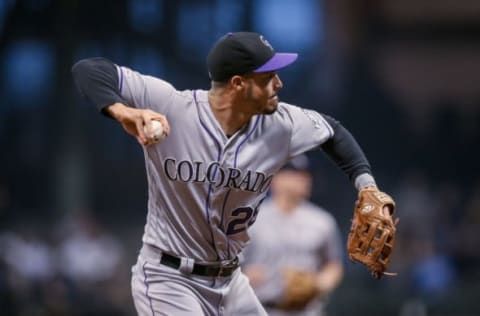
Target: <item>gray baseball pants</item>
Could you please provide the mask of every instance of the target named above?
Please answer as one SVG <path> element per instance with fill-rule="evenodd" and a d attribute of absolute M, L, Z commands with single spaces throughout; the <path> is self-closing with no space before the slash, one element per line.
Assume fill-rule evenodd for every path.
<path fill-rule="evenodd" d="M 255 295 L 246 276 L 242 273 L 240 268 L 236 269 L 230 277 L 221 277 L 199 276 L 181 272 L 182 268 L 176 269 L 160 264 L 161 253 L 147 246 L 143 246 L 141 250 L 136 264 L 132 268 L 132 292 L 134 303 L 139 316 L 158 316 L 162 315 L 177 316 L 214 316 L 221 316 L 268 315 Z"/>

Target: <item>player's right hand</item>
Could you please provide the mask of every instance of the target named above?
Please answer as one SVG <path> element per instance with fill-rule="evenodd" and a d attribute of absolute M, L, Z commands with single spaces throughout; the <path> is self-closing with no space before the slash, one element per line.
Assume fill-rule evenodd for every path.
<path fill-rule="evenodd" d="M 168 136 L 169 132 L 169 125 L 166 116 L 149 109 L 140 109 L 129 107 L 121 103 L 115 103 L 107 108 L 108 113 L 116 120 L 121 123 L 126 132 L 135 137 L 141 145 L 148 145 L 152 140 L 148 138 L 144 131 L 144 127 L 146 124 L 148 133 L 151 135 L 151 120 L 157 120 L 162 123 L 165 135 Z"/>

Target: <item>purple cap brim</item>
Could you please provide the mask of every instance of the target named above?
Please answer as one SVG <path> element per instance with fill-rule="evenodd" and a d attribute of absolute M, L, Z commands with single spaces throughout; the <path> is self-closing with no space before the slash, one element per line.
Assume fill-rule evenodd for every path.
<path fill-rule="evenodd" d="M 289 65 L 294 62 L 297 58 L 299 54 L 293 53 L 275 53 L 275 55 L 263 65 L 253 71 L 254 72 L 265 72 L 274 71 L 285 67 Z"/>

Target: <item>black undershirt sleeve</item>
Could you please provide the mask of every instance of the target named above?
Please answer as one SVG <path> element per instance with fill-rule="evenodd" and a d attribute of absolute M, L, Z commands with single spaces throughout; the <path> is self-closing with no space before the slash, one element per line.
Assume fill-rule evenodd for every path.
<path fill-rule="evenodd" d="M 343 127 L 340 123 L 331 117 L 323 114 L 323 116 L 333 129 L 334 131 L 334 136 L 320 146 L 323 150 L 344 172 L 349 178 L 352 183 L 353 183 L 358 175 L 365 173 L 371 174 L 371 167 L 363 151 L 355 139 L 347 129 Z"/>
<path fill-rule="evenodd" d="M 115 64 L 109 60 L 100 57 L 79 60 L 72 68 L 72 72 L 75 83 L 79 92 L 97 107 L 99 111 L 108 116 L 106 111 L 106 107 L 118 102 L 119 103 L 128 104 L 121 95 L 118 88 L 119 82 L 117 71 Z"/>

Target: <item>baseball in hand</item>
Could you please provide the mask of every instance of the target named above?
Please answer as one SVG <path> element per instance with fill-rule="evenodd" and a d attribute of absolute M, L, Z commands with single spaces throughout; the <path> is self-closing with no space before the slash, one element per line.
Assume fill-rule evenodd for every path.
<path fill-rule="evenodd" d="M 151 120 L 152 134 L 153 135 L 148 134 L 147 126 L 145 124 L 144 128 L 144 132 L 152 141 L 152 143 L 158 143 L 162 141 L 165 137 L 163 126 L 161 122 L 156 120 Z"/>

